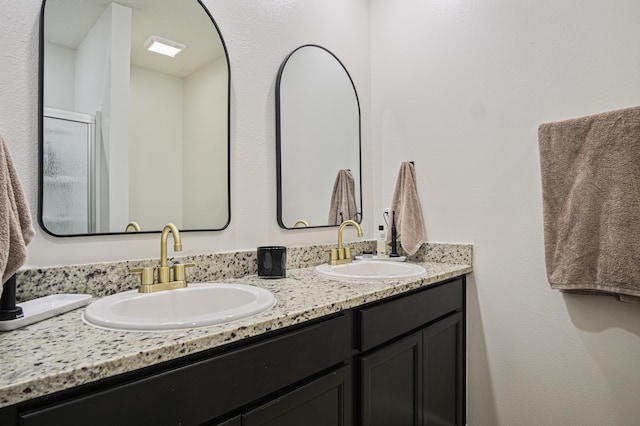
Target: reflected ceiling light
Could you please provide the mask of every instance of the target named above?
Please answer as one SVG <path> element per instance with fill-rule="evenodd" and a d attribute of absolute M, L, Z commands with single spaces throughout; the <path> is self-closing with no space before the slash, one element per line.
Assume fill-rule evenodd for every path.
<path fill-rule="evenodd" d="M 187 47 L 185 45 L 175 41 L 163 38 L 158 36 L 152 35 L 145 41 L 144 46 L 147 50 L 165 55 L 167 56 L 174 57 L 179 53 Z"/>

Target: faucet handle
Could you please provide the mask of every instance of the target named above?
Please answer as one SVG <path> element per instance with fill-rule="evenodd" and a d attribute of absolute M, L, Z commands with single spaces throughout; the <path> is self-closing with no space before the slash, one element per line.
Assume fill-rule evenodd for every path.
<path fill-rule="evenodd" d="M 140 285 L 147 285 L 154 284 L 154 273 L 155 269 L 152 267 L 143 267 L 141 268 L 136 268 L 128 270 L 132 274 L 140 274 Z"/>
<path fill-rule="evenodd" d="M 330 261 L 337 261 L 338 259 L 338 249 L 327 249 L 326 252 L 329 253 L 329 257 Z"/>
<path fill-rule="evenodd" d="M 173 280 L 176 281 L 186 281 L 185 268 L 190 267 L 196 267 L 195 263 L 192 263 L 180 264 L 177 263 L 173 265 Z"/>

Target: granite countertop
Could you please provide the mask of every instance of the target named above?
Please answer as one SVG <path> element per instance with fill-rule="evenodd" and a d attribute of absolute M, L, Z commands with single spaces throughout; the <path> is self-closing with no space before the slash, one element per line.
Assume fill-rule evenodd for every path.
<path fill-rule="evenodd" d="M 462 264 L 426 262 L 420 264 L 427 269 L 426 276 L 417 279 L 391 280 L 376 282 L 335 281 L 319 276 L 312 267 L 288 270 L 286 279 L 265 280 L 253 275 L 224 281 L 255 285 L 270 290 L 276 297 L 277 303 L 274 307 L 256 315 L 224 324 L 186 330 L 159 332 L 118 331 L 95 328 L 81 321 L 82 308 L 11 332 L 0 334 L 0 408 L 23 401 L 180 357 L 323 316 L 472 272 L 472 265 Z"/>

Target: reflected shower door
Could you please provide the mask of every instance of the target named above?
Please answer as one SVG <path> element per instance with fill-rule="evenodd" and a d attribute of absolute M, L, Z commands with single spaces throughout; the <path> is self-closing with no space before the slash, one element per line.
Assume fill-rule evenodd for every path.
<path fill-rule="evenodd" d="M 94 180 L 95 156 L 95 118 L 90 115 L 65 111 L 47 109 L 43 123 L 43 212 L 47 212 L 42 219 L 47 230 L 57 235 L 84 234 L 95 231 L 95 184 Z"/>

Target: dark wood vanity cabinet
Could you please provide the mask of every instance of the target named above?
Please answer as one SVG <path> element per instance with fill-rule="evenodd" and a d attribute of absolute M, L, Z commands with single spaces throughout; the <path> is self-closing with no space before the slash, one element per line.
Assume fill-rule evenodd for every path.
<path fill-rule="evenodd" d="M 451 316 L 425 329 L 422 334 L 423 338 L 423 425 L 464 425 L 466 421 L 465 397 L 466 387 L 465 372 L 466 368 L 464 320 L 464 315 L 460 313 Z"/>
<path fill-rule="evenodd" d="M 233 418 L 218 424 L 215 426 L 242 426 L 242 420 L 241 416 L 237 416 Z"/>
<path fill-rule="evenodd" d="M 348 365 L 321 377 L 308 384 L 286 394 L 243 415 L 241 425 L 246 426 L 264 426 L 268 425 L 287 426 L 320 426 L 325 425 L 348 426 L 352 424 L 352 412 L 351 369 Z"/>
<path fill-rule="evenodd" d="M 362 424 L 372 426 L 401 425 L 421 425 L 422 361 L 422 349 L 421 338 L 419 334 L 414 334 L 400 341 L 361 357 Z"/>
<path fill-rule="evenodd" d="M 352 424 L 352 412 L 351 367 L 347 365 L 310 382 L 271 401 L 257 407 L 243 414 L 236 416 L 221 423 L 217 423 L 216 426 L 265 426 L 269 425 L 286 426 L 306 426 L 323 425 L 348 426 Z"/>
<path fill-rule="evenodd" d="M 465 292 L 463 279 L 459 279 L 412 295 L 405 296 L 389 302 L 359 310 L 359 319 L 362 331 L 360 342 L 363 353 L 359 358 L 361 385 L 360 403 L 362 424 L 366 426 L 407 425 L 444 426 L 465 424 L 465 339 Z"/>
<path fill-rule="evenodd" d="M 392 344 L 361 357 L 362 397 L 362 424 L 370 426 L 385 426 L 391 424 L 399 426 L 430 425 L 444 426 L 455 425 L 464 425 L 465 417 L 464 358 L 460 349 L 462 344 L 462 315 L 458 313 Z"/>
<path fill-rule="evenodd" d="M 465 280 L 465 276 L 279 331 L 179 360 L 137 371 L 0 409 L 0 422 L 3 426 L 82 425 L 129 425 L 304 426 L 395 425 L 465 425 Z"/>
<path fill-rule="evenodd" d="M 347 312 L 259 340 L 229 351 L 215 354 L 183 365 L 172 366 L 164 371 L 151 374 L 141 378 L 130 378 L 123 374 L 124 383 L 89 391 L 77 396 L 72 396 L 54 404 L 17 413 L 21 426 L 79 425 L 105 426 L 120 425 L 198 425 L 211 423 L 230 414 L 291 388 L 346 365 L 351 358 L 352 326 L 351 313 Z"/>

